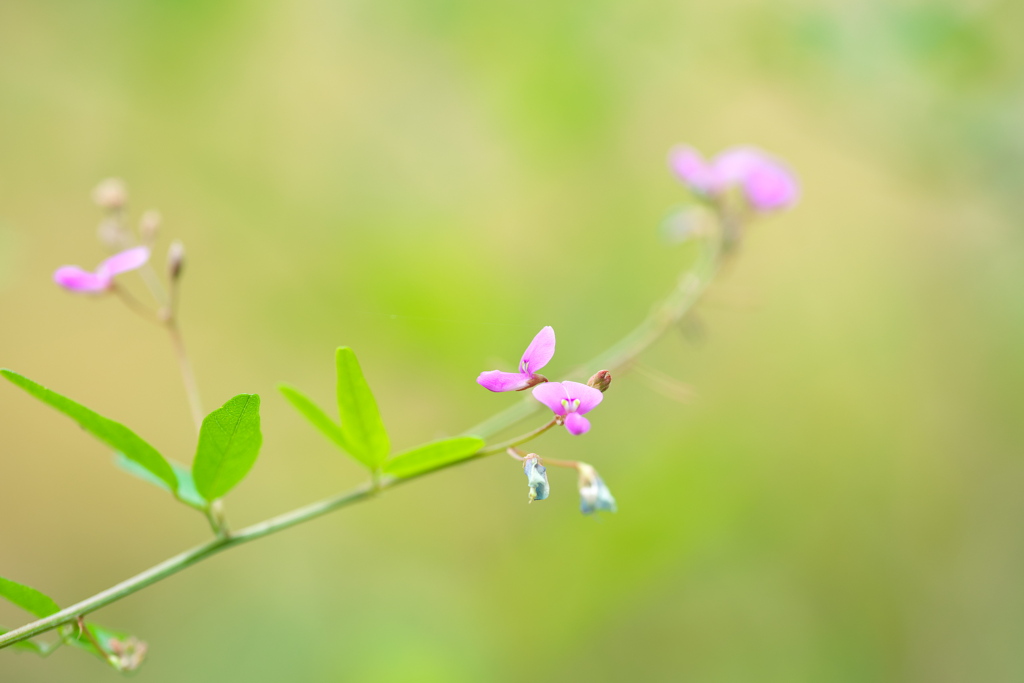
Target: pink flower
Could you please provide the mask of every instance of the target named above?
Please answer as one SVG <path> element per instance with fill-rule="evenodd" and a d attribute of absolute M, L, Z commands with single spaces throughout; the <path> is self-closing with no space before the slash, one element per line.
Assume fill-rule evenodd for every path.
<path fill-rule="evenodd" d="M 78 292 L 93 293 L 107 291 L 112 287 L 114 276 L 118 274 L 139 268 L 149 260 L 150 252 L 147 247 L 140 246 L 123 251 L 101 262 L 93 273 L 76 266 L 64 266 L 56 270 L 53 277 L 57 284 L 69 290 Z"/>
<path fill-rule="evenodd" d="M 532 392 L 534 397 L 549 408 L 558 416 L 563 417 L 563 422 L 567 430 L 574 435 L 580 435 L 586 433 L 590 427 L 590 422 L 583 415 L 590 411 L 602 401 L 603 395 L 600 390 L 577 382 L 564 381 L 562 382 L 549 382 L 535 387 Z"/>
<path fill-rule="evenodd" d="M 710 162 L 705 161 L 698 151 L 688 146 L 681 146 L 672 150 L 669 161 L 672 169 L 681 180 L 695 192 L 709 196 L 718 196 L 734 186 L 740 186 L 749 205 L 756 210 L 765 211 L 783 208 L 795 203 L 799 195 L 799 189 L 794 176 L 784 163 L 754 147 L 739 147 L 731 148 L 719 154 Z"/>
<path fill-rule="evenodd" d="M 510 373 L 496 370 L 483 372 L 477 378 L 478 384 L 493 392 L 520 391 L 548 381 L 546 377 L 536 373 L 551 360 L 555 351 L 555 335 L 551 326 L 546 326 L 536 335 L 524 353 L 519 365 L 518 372 Z"/>
<path fill-rule="evenodd" d="M 682 181 L 694 191 L 703 194 L 713 193 L 714 177 L 714 171 L 697 150 L 688 146 L 680 146 L 675 148 L 670 152 L 669 161 L 670 167 Z"/>

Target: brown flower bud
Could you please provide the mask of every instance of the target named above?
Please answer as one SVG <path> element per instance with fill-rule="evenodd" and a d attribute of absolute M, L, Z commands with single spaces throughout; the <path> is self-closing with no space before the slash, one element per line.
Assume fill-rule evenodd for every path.
<path fill-rule="evenodd" d="M 610 371 L 606 370 L 601 370 L 593 375 L 587 382 L 588 386 L 597 389 L 603 393 L 606 392 L 610 385 L 612 377 Z"/>
<path fill-rule="evenodd" d="M 183 245 L 179 240 L 175 240 L 169 247 L 167 263 L 169 277 L 172 281 L 176 280 L 180 277 L 184 267 L 185 253 Z"/>
<path fill-rule="evenodd" d="M 110 178 L 103 181 L 94 189 L 92 197 L 94 202 L 100 207 L 106 209 L 119 209 L 124 207 L 127 202 L 127 192 L 126 187 L 123 181 L 117 178 Z"/>
<path fill-rule="evenodd" d="M 161 222 L 161 217 L 160 213 L 154 210 L 148 210 L 142 214 L 140 221 L 140 233 L 143 244 L 152 245 L 156 240 Z"/>

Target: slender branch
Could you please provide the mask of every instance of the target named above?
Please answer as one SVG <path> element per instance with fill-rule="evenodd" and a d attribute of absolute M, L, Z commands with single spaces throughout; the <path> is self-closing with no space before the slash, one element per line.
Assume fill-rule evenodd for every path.
<path fill-rule="evenodd" d="M 350 491 L 289 511 L 235 532 L 225 534 L 164 561 L 114 586 L 54 614 L 0 635 L 0 649 L 44 633 L 117 601 L 227 549 L 264 537 L 375 496 L 381 491 L 445 469 L 512 448 L 538 436 L 559 423 L 557 417 L 540 427 L 508 441 L 482 449 L 468 458 L 401 479 L 387 477 L 364 484 Z M 695 305 L 720 266 L 720 235 L 707 240 L 708 244 L 695 270 L 683 276 L 667 298 L 636 328 L 618 343 L 581 368 L 579 374 L 587 375 L 604 368 L 619 370 L 645 350 L 684 316 Z M 515 405 L 469 431 L 486 437 L 512 425 L 540 409 L 536 401 L 528 400 Z M 187 366 L 187 356 L 179 355 L 188 369 L 187 376 L 191 377 L 191 368 Z"/>
<path fill-rule="evenodd" d="M 112 284 L 110 289 L 117 295 L 128 308 L 142 317 L 148 322 L 159 325 L 161 322 L 154 311 L 149 308 L 126 290 L 115 282 Z"/>
<path fill-rule="evenodd" d="M 578 469 L 581 463 L 578 461 L 571 461 L 555 459 L 544 457 L 541 460 L 545 466 L 549 466 L 574 469 Z"/>
<path fill-rule="evenodd" d="M 547 423 L 538 428 L 520 436 L 498 444 L 485 448 L 480 451 L 481 456 L 499 453 L 515 447 L 527 442 L 533 439 L 547 431 L 561 422 L 560 418 L 556 416 Z"/>
<path fill-rule="evenodd" d="M 165 324 L 171 339 L 175 354 L 178 361 L 192 416 L 197 431 L 201 428 L 203 413 L 198 387 L 189 357 L 186 350 L 182 334 L 175 318 L 170 317 Z"/>

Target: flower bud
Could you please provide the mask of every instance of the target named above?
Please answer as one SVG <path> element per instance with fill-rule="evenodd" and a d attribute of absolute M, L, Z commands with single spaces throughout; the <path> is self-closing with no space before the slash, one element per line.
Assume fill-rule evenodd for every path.
<path fill-rule="evenodd" d="M 143 244 L 152 245 L 156 240 L 161 222 L 161 215 L 156 210 L 148 210 L 141 215 L 140 224 L 140 233 Z"/>
<path fill-rule="evenodd" d="M 183 245 L 179 240 L 176 240 L 169 246 L 167 262 L 168 272 L 171 281 L 175 281 L 180 277 L 184 267 L 185 253 Z"/>
<path fill-rule="evenodd" d="M 110 638 L 107 645 L 111 653 L 111 663 L 120 671 L 134 671 L 142 664 L 149 646 L 144 642 L 132 636 L 123 641 L 117 638 Z"/>
<path fill-rule="evenodd" d="M 588 381 L 586 385 L 597 389 L 603 393 L 606 392 L 610 385 L 612 377 L 610 371 L 606 370 L 601 370 L 593 375 Z"/>
<path fill-rule="evenodd" d="M 587 516 L 599 510 L 613 512 L 617 510 L 616 501 L 603 481 L 592 466 L 582 462 L 577 464 L 577 468 L 579 476 L 578 485 L 581 502 L 581 512 Z"/>
<path fill-rule="evenodd" d="M 539 455 L 530 453 L 524 460 L 524 471 L 528 479 L 529 491 L 528 495 L 530 503 L 536 500 L 545 500 L 549 495 L 550 489 L 545 467 L 541 465 Z"/>
<path fill-rule="evenodd" d="M 122 180 L 115 178 L 110 178 L 103 181 L 94 189 L 92 197 L 94 202 L 101 208 L 108 209 L 119 209 L 124 207 L 127 202 L 127 192 L 126 187 Z"/>
<path fill-rule="evenodd" d="M 694 204 L 677 210 L 666 217 L 662 222 L 660 228 L 661 237 L 667 244 L 680 244 L 695 238 L 699 238 L 712 232 L 714 224 L 714 213 L 702 205 Z"/>

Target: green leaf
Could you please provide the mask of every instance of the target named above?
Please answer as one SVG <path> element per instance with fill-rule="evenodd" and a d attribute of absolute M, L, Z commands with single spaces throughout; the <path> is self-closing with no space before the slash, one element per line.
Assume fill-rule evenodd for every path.
<path fill-rule="evenodd" d="M 45 647 L 31 640 L 23 640 L 25 641 L 20 641 L 10 646 L 12 649 L 32 652 L 44 656 L 48 653 L 50 648 Z M 0 627 L 0 635 L 6 634 L 10 630 Z"/>
<path fill-rule="evenodd" d="M 297 389 L 287 384 L 279 384 L 278 389 L 284 396 L 306 419 L 343 450 L 348 453 L 352 452 L 342 428 L 304 394 Z"/>
<path fill-rule="evenodd" d="M 123 454 L 166 484 L 168 489 L 172 491 L 177 490 L 177 482 L 174 472 L 169 464 L 158 451 L 126 426 L 102 416 L 87 408 L 8 369 L 0 369 L 0 374 L 13 383 L 40 400 L 75 420 L 81 427 L 106 444 Z"/>
<path fill-rule="evenodd" d="M 349 453 L 371 469 L 378 469 L 390 452 L 390 442 L 373 395 L 364 377 L 354 352 L 349 347 L 341 347 L 336 350 L 337 394 L 341 426 L 345 440 L 349 445 Z"/>
<path fill-rule="evenodd" d="M 190 468 L 173 460 L 169 459 L 167 461 L 176 475 L 177 481 L 177 498 L 183 503 L 200 510 L 204 510 L 208 507 L 208 503 L 197 491 Z M 168 487 L 166 483 L 133 461 L 129 460 L 123 453 L 117 452 L 115 456 L 115 465 L 124 471 L 174 494 Z"/>
<path fill-rule="evenodd" d="M 198 493 L 207 500 L 212 501 L 223 496 L 244 478 L 255 462 L 262 442 L 259 411 L 260 399 L 257 394 L 239 394 L 203 419 L 196 454 L 192 468 L 192 473 Z"/>
<path fill-rule="evenodd" d="M 46 617 L 60 611 L 60 607 L 50 597 L 35 589 L 0 576 L 0 596 L 5 598 L 12 603 L 39 618 Z"/>
<path fill-rule="evenodd" d="M 401 478 L 410 477 L 467 459 L 484 447 L 485 441 L 477 436 L 462 436 L 433 442 L 399 454 L 384 463 L 383 472 Z"/>

